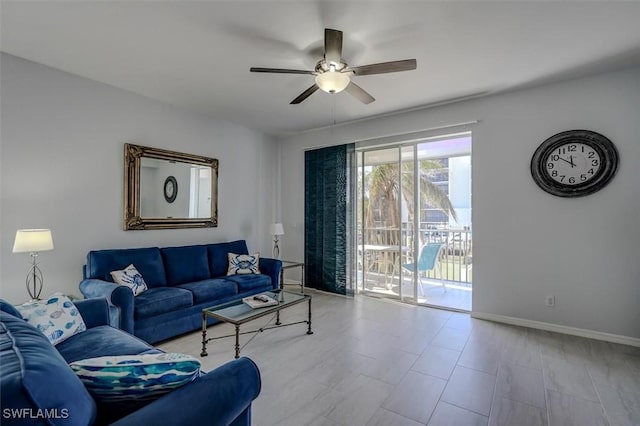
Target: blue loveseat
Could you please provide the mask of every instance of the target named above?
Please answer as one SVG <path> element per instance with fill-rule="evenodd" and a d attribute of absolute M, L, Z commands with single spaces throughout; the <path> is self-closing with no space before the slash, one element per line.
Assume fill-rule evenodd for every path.
<path fill-rule="evenodd" d="M 242 358 L 229 362 L 152 402 L 102 405 L 94 400 L 68 364 L 77 360 L 105 356 L 146 354 L 162 352 L 133 336 L 109 325 L 109 309 L 106 299 L 93 299 L 74 302 L 88 328 L 53 346 L 43 334 L 21 318 L 20 313 L 12 306 L 0 299 L 0 372 L 1 424 L 34 425 L 64 425 L 75 426 L 98 425 L 113 423 L 120 426 L 159 425 L 251 425 L 251 403 L 258 396 L 261 386 L 259 370 L 249 358 Z"/>
<path fill-rule="evenodd" d="M 228 263 L 228 253 L 249 254 L 244 239 L 232 242 L 164 248 L 153 247 L 145 248 L 89 251 L 84 269 L 84 279 L 80 284 L 80 290 L 86 298 L 106 297 L 112 307 L 117 307 L 119 311 L 118 327 L 150 343 L 154 343 L 201 328 L 201 313 L 203 308 L 266 291 L 278 288 L 282 262 L 276 259 L 260 258 L 259 267 L 261 274 L 227 275 Z M 134 297 L 130 288 L 113 283 L 110 272 L 124 269 L 132 263 L 141 274 L 150 289 Z M 209 324 L 215 323 L 215 319 L 209 319 Z"/>

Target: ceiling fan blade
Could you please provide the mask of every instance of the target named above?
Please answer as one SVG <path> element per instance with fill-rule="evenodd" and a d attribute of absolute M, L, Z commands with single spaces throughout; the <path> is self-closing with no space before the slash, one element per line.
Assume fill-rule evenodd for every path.
<path fill-rule="evenodd" d="M 315 75 L 315 71 L 299 70 L 287 69 L 271 68 L 267 68 L 251 67 L 249 72 L 270 73 L 295 74 Z"/>
<path fill-rule="evenodd" d="M 388 73 L 412 70 L 417 69 L 417 63 L 416 59 L 410 59 L 406 60 L 403 60 L 380 63 L 361 66 L 351 68 L 355 75 L 359 76 L 362 75 L 367 75 Z"/>
<path fill-rule="evenodd" d="M 369 104 L 375 101 L 375 98 L 359 86 L 352 81 L 351 81 L 345 89 L 346 93 L 347 92 L 365 104 Z"/>
<path fill-rule="evenodd" d="M 290 104 L 298 104 L 302 102 L 312 94 L 320 88 L 315 84 L 314 84 L 292 101 L 291 100 Z"/>
<path fill-rule="evenodd" d="M 327 64 L 335 63 L 337 65 L 341 64 L 341 59 L 343 39 L 343 35 L 342 31 L 335 30 L 326 28 L 325 31 L 324 49 L 325 49 L 324 57 Z"/>

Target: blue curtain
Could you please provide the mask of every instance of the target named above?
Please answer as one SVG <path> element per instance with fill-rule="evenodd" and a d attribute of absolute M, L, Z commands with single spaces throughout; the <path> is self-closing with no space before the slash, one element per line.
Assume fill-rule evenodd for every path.
<path fill-rule="evenodd" d="M 326 291 L 342 294 L 352 294 L 352 277 L 353 271 L 351 259 L 353 232 L 353 193 L 355 186 L 352 182 L 354 177 L 355 143 L 308 151 L 305 155 L 305 285 Z"/>

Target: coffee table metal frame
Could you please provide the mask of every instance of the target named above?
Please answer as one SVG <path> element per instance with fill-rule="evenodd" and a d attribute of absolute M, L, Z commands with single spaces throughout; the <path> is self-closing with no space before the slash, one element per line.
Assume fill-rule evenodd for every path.
<path fill-rule="evenodd" d="M 313 334 L 311 327 L 311 295 L 295 293 L 280 290 L 278 291 L 261 293 L 267 295 L 279 301 L 279 304 L 267 307 L 254 309 L 243 303 L 241 298 L 222 304 L 209 307 L 202 310 L 202 350 L 200 356 L 204 357 L 208 355 L 206 348 L 206 344 L 210 341 L 235 336 L 235 359 L 239 358 L 241 349 L 253 339 L 257 333 L 267 330 L 277 328 L 304 323 L 308 325 L 306 334 Z M 280 310 L 305 302 L 308 301 L 308 319 L 306 320 L 283 324 L 280 320 Z M 207 317 L 214 318 L 227 323 L 234 324 L 236 333 L 222 336 L 207 338 Z M 273 325 L 263 327 L 250 331 L 240 332 L 240 325 L 274 313 L 276 316 L 276 321 Z M 240 348 L 239 336 L 243 334 L 250 334 L 252 333 L 256 334 Z"/>

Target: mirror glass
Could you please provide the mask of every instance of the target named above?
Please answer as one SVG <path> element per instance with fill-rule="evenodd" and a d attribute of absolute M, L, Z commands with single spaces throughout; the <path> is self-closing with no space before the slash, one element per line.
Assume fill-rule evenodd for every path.
<path fill-rule="evenodd" d="M 211 167 L 153 158 L 141 158 L 140 187 L 141 217 L 150 218 L 206 218 L 211 216 Z"/>
<path fill-rule="evenodd" d="M 143 229 L 205 227 L 217 226 L 217 189 L 218 163 L 216 159 L 130 144 L 125 144 L 125 229 Z"/>

